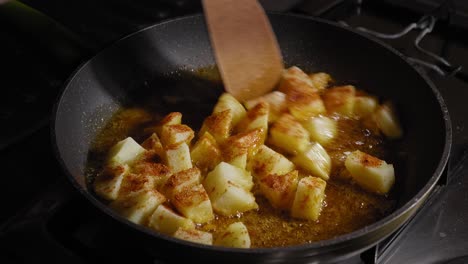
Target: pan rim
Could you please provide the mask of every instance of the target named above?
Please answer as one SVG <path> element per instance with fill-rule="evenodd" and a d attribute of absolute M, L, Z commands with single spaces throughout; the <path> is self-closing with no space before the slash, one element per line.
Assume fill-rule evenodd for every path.
<path fill-rule="evenodd" d="M 452 127 L 448 109 L 440 92 L 425 73 L 421 70 L 413 67 L 403 54 L 382 41 L 371 37 L 354 29 L 332 21 L 304 15 L 268 12 L 269 16 L 291 17 L 297 19 L 304 19 L 338 28 L 358 35 L 399 57 L 411 69 L 430 87 L 441 109 L 445 127 L 445 144 L 438 165 L 425 185 L 416 194 L 413 198 L 385 217 L 365 227 L 346 234 L 329 239 L 297 245 L 279 247 L 239 249 L 199 244 L 178 239 L 153 231 L 146 227 L 133 223 L 116 213 L 81 186 L 66 167 L 65 162 L 61 156 L 56 138 L 57 122 L 57 117 L 63 97 L 69 88 L 71 83 L 80 72 L 92 61 L 106 50 L 126 39 L 145 31 L 178 21 L 198 19 L 204 15 L 199 14 L 184 16 L 159 22 L 129 34 L 103 48 L 80 65 L 72 72 L 64 83 L 53 108 L 51 119 L 51 139 L 53 150 L 62 170 L 74 187 L 94 205 L 120 223 L 124 223 L 141 232 L 154 238 L 161 239 L 174 243 L 205 250 L 230 253 L 255 254 L 259 255 L 276 253 L 279 251 L 291 253 L 321 248 L 322 252 L 305 257 L 319 256 L 323 253 L 331 253 L 335 250 L 347 248 L 345 242 L 355 242 L 364 238 L 366 234 L 377 232 L 390 223 L 396 223 L 398 226 L 389 231 L 383 236 L 372 241 L 365 247 L 359 247 L 360 251 L 352 251 L 356 254 L 373 246 L 398 229 L 413 216 L 432 191 L 447 165 L 452 145 Z M 412 213 L 402 221 L 397 222 L 408 213 Z M 324 250 L 327 246 L 330 250 Z"/>

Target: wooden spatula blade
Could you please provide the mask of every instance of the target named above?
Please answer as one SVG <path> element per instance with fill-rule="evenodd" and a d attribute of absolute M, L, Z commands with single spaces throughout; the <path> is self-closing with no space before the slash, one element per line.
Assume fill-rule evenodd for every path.
<path fill-rule="evenodd" d="M 204 12 L 218 68 L 224 83 L 225 89 L 239 100 L 243 101 L 260 96 L 272 90 L 279 80 L 284 67 L 280 49 L 268 19 L 261 5 L 255 0 L 203 0 Z"/>

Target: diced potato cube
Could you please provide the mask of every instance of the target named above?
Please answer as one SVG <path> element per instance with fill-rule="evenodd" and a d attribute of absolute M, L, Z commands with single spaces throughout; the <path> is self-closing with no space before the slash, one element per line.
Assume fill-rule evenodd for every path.
<path fill-rule="evenodd" d="M 225 111 L 214 113 L 205 119 L 198 135 L 202 135 L 208 132 L 215 138 L 218 143 L 222 143 L 225 139 L 229 137 L 233 127 L 232 123 L 233 115 L 230 110 L 225 110 Z"/>
<path fill-rule="evenodd" d="M 227 161 L 229 161 L 239 156 L 246 154 L 249 156 L 257 150 L 258 146 L 262 144 L 263 140 L 263 129 L 256 129 L 251 131 L 239 133 L 228 138 L 222 146 L 224 159 Z"/>
<path fill-rule="evenodd" d="M 329 74 L 322 72 L 317 72 L 319 73 L 315 73 L 309 74 L 309 78 L 310 78 L 314 87 L 315 88 L 321 90 L 325 89 L 332 80 L 331 76 Z"/>
<path fill-rule="evenodd" d="M 160 193 L 154 189 L 146 189 L 136 192 L 132 192 L 127 195 L 120 196 L 114 201 L 110 205 L 110 207 L 129 220 L 137 224 L 145 224 L 148 218 L 155 210 L 159 205 L 165 202 L 166 198 Z"/>
<path fill-rule="evenodd" d="M 373 113 L 376 109 L 378 105 L 378 101 L 375 97 L 369 96 L 355 96 L 354 114 L 360 118 L 366 117 Z"/>
<path fill-rule="evenodd" d="M 303 152 L 309 143 L 309 134 L 305 128 L 289 114 L 283 114 L 272 126 L 270 130 L 270 135 L 269 140 L 271 144 L 291 154 Z"/>
<path fill-rule="evenodd" d="M 130 164 L 134 161 L 139 158 L 139 156 L 143 154 L 146 150 L 142 147 L 131 137 L 127 137 L 127 138 L 119 142 L 110 149 L 109 153 L 108 164 L 111 166 Z"/>
<path fill-rule="evenodd" d="M 385 194 L 389 192 L 395 181 L 394 169 L 392 164 L 388 164 L 384 161 L 363 152 L 356 150 L 347 156 L 345 163 L 346 168 L 350 173 L 353 179 L 363 188 L 379 194 Z"/>
<path fill-rule="evenodd" d="M 294 164 L 285 157 L 279 153 L 273 150 L 265 145 L 262 145 L 257 152 L 253 158 L 251 159 L 249 164 L 253 175 L 260 178 L 267 175 L 272 174 L 276 174 L 280 175 L 288 173 L 294 170 Z"/>
<path fill-rule="evenodd" d="M 248 191 L 253 187 L 252 177 L 248 172 L 222 161 L 213 171 L 208 174 L 203 183 L 204 186 L 211 200 L 213 208 L 216 212 L 222 215 L 229 216 L 239 213 L 258 208 L 258 206 L 255 201 L 255 197 Z"/>
<path fill-rule="evenodd" d="M 284 175 L 271 174 L 264 177 L 260 179 L 259 184 L 260 189 L 263 195 L 268 199 L 270 203 L 273 207 L 286 210 L 290 208 L 294 199 L 297 186 L 298 182 L 298 171 L 294 170 Z"/>
<path fill-rule="evenodd" d="M 275 121 L 279 118 L 281 114 L 287 111 L 287 105 L 286 96 L 284 93 L 277 91 L 272 92 L 257 98 L 248 101 L 244 103 L 244 104 L 248 110 L 254 108 L 257 104 L 261 102 L 268 103 L 269 107 L 268 122 L 271 123 Z"/>
<path fill-rule="evenodd" d="M 296 119 L 301 121 L 306 120 L 317 115 L 326 113 L 325 106 L 318 92 L 312 89 L 303 90 L 293 89 L 287 94 L 287 100 L 288 108 L 290 112 Z"/>
<path fill-rule="evenodd" d="M 161 135 L 161 131 L 163 126 L 172 125 L 182 124 L 182 113 L 178 112 L 172 112 L 168 114 L 159 122 L 159 123 L 152 131 L 157 133 L 160 137 Z"/>
<path fill-rule="evenodd" d="M 167 149 L 166 150 L 166 155 L 167 163 L 172 172 L 176 173 L 180 171 L 192 168 L 192 164 L 190 154 L 190 150 L 187 144 L 185 142 L 174 147 Z"/>
<path fill-rule="evenodd" d="M 214 216 L 212 206 L 209 198 L 204 188 L 201 184 L 189 186 L 175 192 L 172 198 L 171 202 L 177 209 L 181 214 L 197 223 L 205 223 L 209 221 L 213 220 Z"/>
<path fill-rule="evenodd" d="M 309 176 L 301 179 L 298 184 L 295 196 L 291 210 L 292 217 L 303 219 L 316 221 L 319 217 L 322 209 L 322 205 L 325 197 L 326 182 L 320 178 Z"/>
<path fill-rule="evenodd" d="M 292 162 L 314 176 L 318 176 L 325 180 L 328 180 L 331 169 L 331 160 L 327 152 L 320 144 L 315 142 L 310 144 L 304 152 L 300 153 L 293 158 Z"/>
<path fill-rule="evenodd" d="M 394 108 L 390 103 L 385 103 L 378 107 L 374 114 L 374 119 L 382 133 L 388 137 L 394 139 L 401 138 L 403 134 L 403 131 L 397 116 L 395 113 Z"/>
<path fill-rule="evenodd" d="M 315 90 L 315 87 L 313 85 L 312 81 L 306 73 L 305 73 L 299 68 L 295 66 L 292 66 L 284 71 L 282 75 L 282 78 L 279 85 L 278 90 L 285 93 L 286 94 L 293 89 L 302 89 L 306 90 L 308 89 Z"/>
<path fill-rule="evenodd" d="M 201 182 L 201 174 L 198 168 L 194 167 L 194 168 L 187 169 L 176 173 L 169 177 L 162 188 L 162 192 L 172 200 L 174 194 L 177 193 L 190 186 L 197 185 Z"/>
<path fill-rule="evenodd" d="M 194 138 L 194 132 L 191 128 L 186 125 L 178 124 L 174 125 L 166 125 L 162 127 L 161 134 L 161 140 L 163 144 L 165 147 L 178 145 L 182 143 L 186 143 L 186 144 L 190 145 L 191 140 Z"/>
<path fill-rule="evenodd" d="M 162 126 L 167 125 L 172 125 L 181 124 L 182 122 L 182 113 L 178 112 L 172 112 L 167 115 L 160 121 L 160 125 Z"/>
<path fill-rule="evenodd" d="M 227 110 L 231 110 L 232 116 L 232 125 L 234 126 L 241 120 L 246 116 L 246 111 L 243 105 L 235 98 L 230 94 L 228 93 L 223 93 L 219 98 L 217 103 L 214 108 L 213 113 L 216 113 L 221 112 Z"/>
<path fill-rule="evenodd" d="M 311 119 L 304 121 L 303 124 L 304 128 L 309 132 L 311 140 L 319 143 L 324 146 L 330 143 L 335 137 L 337 133 L 337 121 L 331 118 L 324 116 L 318 116 Z"/>
<path fill-rule="evenodd" d="M 245 153 L 230 159 L 232 160 L 226 161 L 230 164 L 244 170 L 246 169 L 247 161 L 247 153 Z"/>
<path fill-rule="evenodd" d="M 161 163 L 145 162 L 139 162 L 133 166 L 133 173 L 138 175 L 144 178 L 149 178 L 150 185 L 146 186 L 151 186 L 159 190 L 160 188 L 172 174 L 170 168 L 165 165 Z"/>
<path fill-rule="evenodd" d="M 226 247 L 243 248 L 250 248 L 251 242 L 247 227 L 241 222 L 235 222 L 227 227 L 224 231 L 217 235 L 214 244 L 220 246 Z"/>
<path fill-rule="evenodd" d="M 210 194 L 210 199 L 212 200 L 212 204 L 214 211 L 221 215 L 227 216 L 231 216 L 254 209 L 258 209 L 258 206 L 252 193 L 230 182 L 226 182 L 226 187 L 221 194 L 217 198 Z M 216 191 L 212 193 L 218 193 Z"/>
<path fill-rule="evenodd" d="M 178 214 L 166 206 L 164 205 L 159 205 L 150 218 L 148 226 L 153 229 L 162 233 L 170 235 L 174 234 L 179 228 L 188 230 L 196 228 L 193 221 Z"/>
<path fill-rule="evenodd" d="M 350 85 L 345 85 L 347 86 L 342 86 L 330 88 L 325 90 L 322 97 L 326 108 L 329 113 L 337 113 L 341 114 L 345 116 L 351 116 L 354 114 L 355 96 L 356 91 L 355 87 Z"/>
<path fill-rule="evenodd" d="M 212 135 L 207 132 L 201 136 L 195 144 L 192 149 L 190 154 L 192 159 L 192 163 L 197 167 L 203 172 L 211 171 L 221 160 L 221 151 L 216 141 Z"/>
<path fill-rule="evenodd" d="M 261 102 L 248 111 L 244 119 L 243 118 L 235 129 L 239 132 L 247 132 L 259 129 L 262 131 L 261 137 L 262 139 L 262 144 L 266 138 L 268 130 L 268 125 L 269 107 L 268 103 Z"/>
<path fill-rule="evenodd" d="M 194 229 L 184 229 L 180 228 L 172 235 L 176 238 L 192 242 L 201 244 L 212 245 L 213 243 L 213 236 L 211 233 L 198 230 Z"/>
<path fill-rule="evenodd" d="M 119 194 L 119 196 L 123 196 L 128 195 L 133 192 L 138 192 L 144 190 L 151 190 L 155 189 L 155 179 L 150 175 L 137 174 L 133 173 L 128 173 L 122 182 Z"/>
<path fill-rule="evenodd" d="M 155 133 L 154 133 L 149 137 L 142 143 L 142 147 L 149 151 L 153 151 L 158 155 L 161 157 L 164 157 L 165 152 L 161 142 L 157 134 Z"/>
<path fill-rule="evenodd" d="M 98 174 L 94 182 L 94 190 L 96 194 L 103 198 L 107 200 L 114 200 L 118 197 L 121 187 L 122 183 L 124 179 L 127 175 L 129 171 L 129 166 L 125 164 L 126 165 L 121 165 L 113 167 L 106 167 L 102 173 Z"/>
<path fill-rule="evenodd" d="M 215 169 L 208 173 L 203 183 L 208 193 L 212 196 L 216 197 L 222 194 L 227 187 L 227 183 L 230 182 L 248 191 L 252 189 L 253 185 L 253 181 L 252 177 L 248 171 L 242 169 L 225 162 L 220 162 L 215 168 Z"/>

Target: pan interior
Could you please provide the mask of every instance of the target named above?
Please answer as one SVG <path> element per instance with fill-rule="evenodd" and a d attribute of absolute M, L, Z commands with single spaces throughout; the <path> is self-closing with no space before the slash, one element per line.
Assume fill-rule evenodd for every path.
<path fill-rule="evenodd" d="M 203 18 L 199 16 L 176 20 L 151 27 L 123 39 L 99 54 L 78 70 L 64 91 L 57 107 L 55 129 L 57 148 L 63 164 L 80 190 L 87 192 L 85 169 L 90 145 L 96 134 L 119 108 L 136 103 L 142 95 L 154 97 L 154 106 L 164 108 L 167 112 L 183 105 L 185 109 L 193 109 L 189 118 L 195 124 L 209 112 L 218 95 L 222 92 L 220 84 L 211 80 L 209 76 L 195 78 L 199 69 L 215 65 Z M 445 144 L 445 122 L 439 103 L 430 86 L 422 77 L 396 54 L 357 34 L 329 24 L 296 17 L 273 15 L 271 21 L 282 51 L 286 65 L 297 65 L 307 72 L 322 71 L 327 72 L 342 83 L 349 83 L 368 92 L 390 100 L 396 104 L 405 132 L 404 138 L 394 144 L 398 157 L 395 165 L 397 177 L 398 207 L 407 203 L 428 183 L 441 159 Z M 160 83 L 148 94 L 147 85 L 155 80 Z M 179 103 L 166 104 L 172 99 Z M 192 73 L 191 78 L 184 78 Z"/>

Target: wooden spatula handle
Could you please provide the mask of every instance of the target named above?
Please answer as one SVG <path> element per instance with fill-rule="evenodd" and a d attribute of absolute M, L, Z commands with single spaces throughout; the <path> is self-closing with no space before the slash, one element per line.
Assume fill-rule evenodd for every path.
<path fill-rule="evenodd" d="M 272 90 L 279 80 L 283 68 L 283 64 L 280 49 L 268 19 L 261 5 L 255 0 L 203 0 L 204 11 L 212 45 L 218 67 L 220 71 L 226 90 L 242 101 L 260 96 Z"/>

